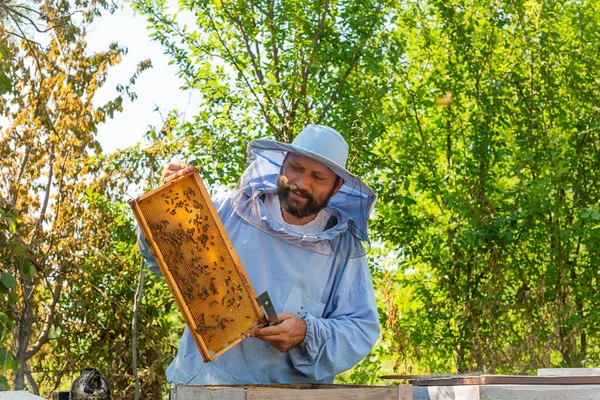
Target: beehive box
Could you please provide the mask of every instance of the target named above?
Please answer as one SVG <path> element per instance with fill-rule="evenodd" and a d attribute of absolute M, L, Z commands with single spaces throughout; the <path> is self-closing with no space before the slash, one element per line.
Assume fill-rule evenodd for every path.
<path fill-rule="evenodd" d="M 313 400 L 317 399 L 328 400 L 374 400 L 413 400 L 411 385 L 389 386 L 341 385 L 325 384 L 281 384 L 259 385 L 215 386 L 198 386 L 178 384 L 173 384 L 170 399 L 175 400 L 197 400 L 201 399 L 220 400 Z"/>
<path fill-rule="evenodd" d="M 211 361 L 266 324 L 263 310 L 257 305 L 255 293 L 204 185 L 197 172 L 193 172 L 157 188 L 129 203 L 191 333 L 205 361 Z"/>

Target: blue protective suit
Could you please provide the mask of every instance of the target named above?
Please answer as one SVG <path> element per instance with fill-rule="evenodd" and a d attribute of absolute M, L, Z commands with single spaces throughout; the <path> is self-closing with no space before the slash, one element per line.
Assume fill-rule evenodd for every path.
<path fill-rule="evenodd" d="M 380 332 L 378 316 L 372 281 L 365 256 L 354 258 L 335 257 L 317 253 L 290 243 L 268 233 L 268 229 L 282 230 L 260 199 L 260 191 L 245 197 L 254 198 L 263 226 L 259 230 L 233 209 L 233 199 L 240 194 L 239 189 L 231 195 L 214 203 L 256 293 L 268 291 L 277 312 L 292 312 L 303 318 L 307 325 L 306 337 L 302 344 L 282 353 L 266 342 L 253 337 L 248 338 L 211 362 L 206 364 L 186 326 L 176 357 L 167 370 L 167 379 L 171 382 L 187 384 L 251 384 L 274 383 L 333 382 L 335 375 L 352 367 L 370 352 Z M 324 233 L 335 236 L 355 228 L 351 215 L 337 208 L 330 201 L 329 213 L 336 216 L 337 225 Z M 161 274 L 145 240 L 140 236 L 139 247 L 151 270 Z M 342 240 L 336 244 L 338 252 L 344 253 L 344 246 L 356 246 L 349 240 Z M 273 185 L 262 192 L 269 194 Z"/>

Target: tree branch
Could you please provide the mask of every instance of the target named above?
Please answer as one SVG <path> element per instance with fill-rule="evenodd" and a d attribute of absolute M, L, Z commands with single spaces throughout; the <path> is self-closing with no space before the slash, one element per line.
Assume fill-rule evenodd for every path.
<path fill-rule="evenodd" d="M 20 34 L 10 31 L 6 30 L 5 32 L 10 35 L 17 37 L 27 42 L 30 42 L 38 46 L 42 46 L 41 45 L 40 43 L 27 38 L 28 37 L 23 36 Z"/>
<path fill-rule="evenodd" d="M 235 56 L 231 52 L 225 43 L 222 37 L 217 28 L 213 18 L 210 14 L 208 15 L 213 29 L 219 40 L 229 57 L 232 62 L 235 69 L 239 72 L 247 86 L 250 91 L 257 101 L 262 114 L 264 117 L 268 125 L 273 129 L 276 134 L 280 134 L 280 129 L 275 126 L 272 122 L 270 117 L 264 107 L 260 99 L 252 87 L 246 75 L 239 65 L 239 62 Z"/>
<path fill-rule="evenodd" d="M 324 31 L 325 25 L 326 20 L 329 7 L 329 0 L 326 0 L 319 24 L 316 31 L 314 36 L 310 55 L 304 69 L 303 74 L 303 89 L 306 90 L 306 85 L 307 81 L 314 58 L 317 48 Z"/>
<path fill-rule="evenodd" d="M 53 166 L 55 158 L 54 144 L 51 143 L 48 178 L 45 190 L 45 194 L 43 203 L 38 220 L 35 231 L 41 228 L 42 225 L 45 218 L 45 214 L 48 204 L 52 184 L 53 174 Z"/>
<path fill-rule="evenodd" d="M 356 53 L 352 63 L 347 69 L 344 75 L 338 84 L 338 85 L 332 94 L 326 105 L 323 109 L 321 113 L 316 122 L 318 124 L 320 123 L 337 97 L 352 71 L 356 66 L 360 57 L 360 53 Z"/>
<path fill-rule="evenodd" d="M 50 192 L 53 175 L 53 163 L 55 158 L 54 149 L 54 144 L 51 142 L 50 158 L 48 180 L 45 192 L 45 197 L 38 221 L 33 230 L 31 237 L 35 237 L 36 231 L 42 227 L 42 226 L 49 199 Z M 47 99 L 41 106 L 46 118 L 46 122 L 51 131 L 55 134 L 57 138 L 61 138 L 55 127 L 46 107 Z M 40 61 L 35 51 L 32 47 L 30 42 L 26 41 L 27 46 L 35 60 L 40 78 L 40 87 L 43 83 L 44 77 L 41 71 Z M 17 25 L 22 35 L 25 36 L 19 25 Z M 57 37 L 56 39 L 60 49 L 60 45 Z"/>
<path fill-rule="evenodd" d="M 275 0 L 269 0 L 268 4 L 268 8 L 267 17 L 269 20 L 269 28 L 271 36 L 271 52 L 274 64 L 274 74 L 277 80 L 277 83 L 280 84 L 279 58 L 279 56 L 275 38 L 276 37 L 275 33 L 274 16 L 274 6 Z"/>
<path fill-rule="evenodd" d="M 139 309 L 141 302 L 144 284 L 144 262 L 143 257 L 140 263 L 140 271 L 138 283 L 134 299 L 133 315 L 132 326 L 132 367 L 133 373 L 135 380 L 135 386 L 134 399 L 137 400 L 139 399 L 139 380 L 137 368 L 137 336 L 138 314 Z"/>
<path fill-rule="evenodd" d="M 314 61 L 314 56 L 319 43 L 324 31 L 327 15 L 329 7 L 329 0 L 326 0 L 319 24 L 315 33 L 313 40 L 311 51 L 308 60 L 302 60 L 302 81 L 300 89 L 300 95 L 304 100 L 304 105 L 306 116 L 308 117 L 312 106 L 309 106 L 306 98 L 307 94 L 307 89 L 308 77 Z"/>
<path fill-rule="evenodd" d="M 17 321 L 17 326 L 16 330 L 17 334 L 17 339 L 15 345 L 15 354 L 19 364 L 19 368 L 14 375 L 13 382 L 13 390 L 23 390 L 25 385 L 25 375 L 27 347 L 28 342 L 31 336 L 31 327 L 33 323 L 33 313 L 31 301 L 31 297 L 34 291 L 33 291 L 31 279 L 27 278 L 23 278 L 22 281 L 23 290 L 22 294 L 23 302 L 23 308 L 17 313 L 20 317 Z"/>
<path fill-rule="evenodd" d="M 12 13 L 25 20 L 39 33 L 46 33 L 51 30 L 58 26 L 63 26 L 67 24 L 65 23 L 48 26 L 44 29 L 39 28 L 35 21 L 29 17 L 25 14 L 18 11 L 13 7 L 7 5 L 4 1 L 0 1 L 0 7 L 6 10 L 8 14 Z M 35 12 L 39 15 L 43 17 L 48 19 L 48 21 L 53 21 L 68 18 L 71 14 L 67 16 L 62 16 L 58 18 L 54 18 L 52 19 L 47 17 L 41 13 L 24 6 L 19 7 Z M 14 17 L 10 16 L 15 24 L 20 24 Z"/>
<path fill-rule="evenodd" d="M 44 344 L 48 343 L 48 338 L 51 326 L 52 326 L 51 322 L 53 318 L 56 309 L 56 305 L 59 299 L 62 288 L 62 284 L 58 282 L 55 289 L 52 297 L 52 301 L 45 319 L 43 329 L 35 343 L 26 353 L 24 358 L 29 359 L 35 355 L 41 348 Z"/>
<path fill-rule="evenodd" d="M 255 73 L 258 79 L 262 92 L 266 99 L 270 109 L 274 111 L 281 123 L 285 120 L 275 105 L 269 93 L 266 88 L 264 77 L 262 70 L 256 56 L 251 49 L 250 41 L 246 33 L 240 20 L 229 12 L 221 0 L 222 9 L 232 22 L 237 26 L 244 42 L 247 54 L 248 54 Z"/>
<path fill-rule="evenodd" d="M 320 123 L 337 97 L 352 71 L 357 65 L 361 55 L 361 50 L 369 37 L 372 35 L 365 35 L 362 39 L 357 45 L 355 49 L 354 56 L 353 60 L 351 64 L 347 69 L 344 75 L 340 81 L 338 85 L 332 94 L 326 105 L 317 119 L 316 124 Z M 382 8 L 382 3 L 379 3 L 375 13 L 376 16 L 379 16 Z M 315 48 L 313 43 L 313 49 Z M 311 109 L 313 106 L 311 104 Z"/>
<path fill-rule="evenodd" d="M 310 115 L 310 110 L 306 94 L 306 86 L 303 79 L 304 75 L 304 71 L 306 67 L 306 62 L 305 55 L 303 51 L 302 45 L 298 45 L 298 57 L 297 57 L 300 61 L 300 87 L 299 94 L 298 98 L 302 101 L 303 106 L 305 115 L 305 119 L 308 120 Z M 301 43 L 301 39 L 302 35 L 300 30 L 301 29 L 297 28 L 295 36 L 296 43 Z M 296 92 L 295 91 L 295 87 L 296 83 L 295 80 L 292 86 L 292 93 Z"/>
<path fill-rule="evenodd" d="M 27 148 L 20 167 L 19 173 L 15 182 L 16 182 L 16 190 L 11 200 L 11 205 L 13 209 L 15 208 L 18 195 L 18 186 L 24 172 L 29 156 L 29 148 Z"/>
<path fill-rule="evenodd" d="M 32 393 L 36 395 L 39 395 L 39 388 L 32 375 L 30 370 L 28 366 L 25 372 L 25 377 L 27 381 L 27 385 L 28 385 Z"/>

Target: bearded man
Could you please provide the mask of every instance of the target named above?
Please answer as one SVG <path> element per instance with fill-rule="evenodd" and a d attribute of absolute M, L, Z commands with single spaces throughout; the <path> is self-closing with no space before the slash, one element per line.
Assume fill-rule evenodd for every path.
<path fill-rule="evenodd" d="M 256 293 L 268 292 L 276 310 L 283 310 L 278 316 L 280 324 L 263 328 L 210 363 L 205 364 L 189 331 L 186 327 L 176 357 L 167 370 L 169 382 L 190 384 L 332 383 L 336 374 L 351 368 L 370 352 L 380 332 L 376 303 L 366 255 L 369 246 L 368 217 L 377 197 L 361 180 L 346 169 L 348 146 L 342 135 L 333 129 L 322 125 L 307 125 L 291 144 L 265 139 L 255 140 L 248 145 L 250 163 L 237 186 L 230 194 L 213 201 Z M 194 170 L 193 166 L 182 163 L 169 163 L 163 172 L 161 184 Z M 139 247 L 151 270 L 161 274 L 146 242 L 140 234 Z"/>

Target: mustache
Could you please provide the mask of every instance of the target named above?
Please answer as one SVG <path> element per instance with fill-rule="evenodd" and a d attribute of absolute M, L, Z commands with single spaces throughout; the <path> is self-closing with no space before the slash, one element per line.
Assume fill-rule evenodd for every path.
<path fill-rule="evenodd" d="M 295 184 L 289 184 L 291 185 L 286 185 L 284 189 L 289 192 L 293 192 L 300 195 L 301 196 L 310 200 L 313 200 L 312 195 L 306 190 L 300 188 Z"/>

